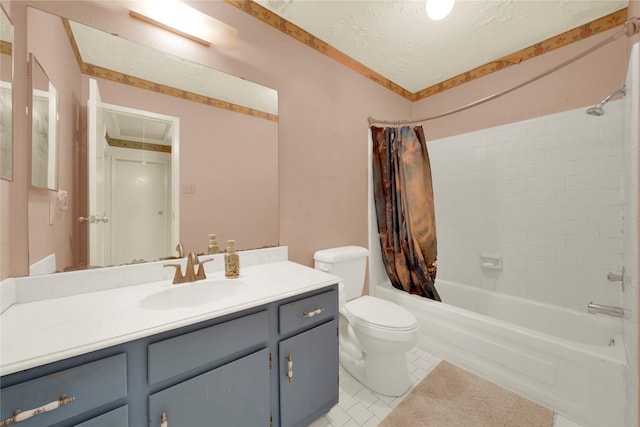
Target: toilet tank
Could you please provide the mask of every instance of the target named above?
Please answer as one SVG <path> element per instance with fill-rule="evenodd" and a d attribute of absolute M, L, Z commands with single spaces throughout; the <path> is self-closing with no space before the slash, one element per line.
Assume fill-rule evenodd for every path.
<path fill-rule="evenodd" d="M 315 264 L 315 268 L 337 276 L 343 279 L 345 295 L 347 301 L 361 296 L 364 285 L 364 281 L 366 269 L 366 263 L 368 252 L 366 248 L 355 246 L 344 246 L 316 251 L 314 255 Z"/>

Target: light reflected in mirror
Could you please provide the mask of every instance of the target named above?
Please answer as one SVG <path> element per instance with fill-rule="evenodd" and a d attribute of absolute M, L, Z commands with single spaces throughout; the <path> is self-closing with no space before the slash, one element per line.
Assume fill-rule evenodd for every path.
<path fill-rule="evenodd" d="M 12 59 L 13 45 L 13 28 L 12 24 L 4 10 L 0 6 L 0 178 L 10 180 L 12 179 L 12 90 L 13 65 Z"/>
<path fill-rule="evenodd" d="M 59 93 L 59 160 L 58 195 L 64 192 L 68 205 L 62 210 L 54 192 L 48 196 L 34 188 L 29 194 L 29 265 L 54 259 L 52 272 L 132 263 L 176 256 L 175 242 L 181 242 L 186 252 L 207 253 L 208 234 L 217 233 L 220 249 L 224 250 L 227 240 L 234 239 L 238 250 L 278 246 L 278 124 L 276 91 L 107 33 L 28 7 L 28 50 L 36 54 Z M 163 156 L 141 147 L 158 143 L 150 134 L 152 122 L 132 120 L 139 113 L 175 118 L 177 125 L 171 127 L 174 141 L 164 172 L 151 180 L 166 180 L 172 191 L 163 192 L 164 206 L 156 206 L 136 197 L 128 201 L 112 191 L 119 185 L 112 178 L 127 171 L 144 181 L 124 158 L 149 166 Z M 133 237 L 130 219 L 145 209 L 153 213 L 166 233 L 154 252 L 142 250 L 145 238 Z M 104 138 L 103 157 L 90 153 L 89 96 L 91 78 L 97 82 L 105 115 L 95 123 L 96 136 Z M 91 201 L 93 184 L 100 180 L 107 196 L 99 207 Z M 148 233 L 160 235 L 161 231 L 147 220 Z M 144 25 L 136 20 L 123 20 L 122 25 Z M 119 246 L 113 244 L 124 235 L 130 238 Z M 137 113 L 132 115 L 112 115 L 121 110 Z M 90 254 L 101 252 L 102 258 Z M 131 75 L 133 69 L 141 75 Z M 170 203 L 176 203 L 171 212 Z"/>
<path fill-rule="evenodd" d="M 53 190 L 57 190 L 58 166 L 58 112 L 58 101 L 57 90 L 48 77 L 42 66 L 34 55 L 29 54 L 31 86 L 31 118 L 32 178 L 31 182 L 33 186 Z"/>

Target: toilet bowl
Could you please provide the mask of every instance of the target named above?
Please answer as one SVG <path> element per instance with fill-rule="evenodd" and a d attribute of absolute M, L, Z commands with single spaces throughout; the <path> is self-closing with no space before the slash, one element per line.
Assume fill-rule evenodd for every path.
<path fill-rule="evenodd" d="M 399 396 L 405 393 L 412 385 L 408 374 L 406 354 L 417 342 L 420 332 L 416 319 L 408 310 L 388 301 L 366 295 L 347 302 L 342 312 L 342 319 L 347 321 L 353 333 L 340 336 L 340 359 L 343 366 L 349 373 L 373 391 L 390 396 Z M 354 347 L 359 348 L 360 352 L 353 352 Z M 352 351 L 343 351 L 348 347 Z"/>
<path fill-rule="evenodd" d="M 401 396 L 412 386 L 407 367 L 406 352 L 416 344 L 420 334 L 419 327 L 414 315 L 403 307 L 388 301 L 368 295 L 360 296 L 364 283 L 364 275 L 368 251 L 364 248 L 352 246 L 317 251 L 314 256 L 316 268 L 341 277 L 339 285 L 339 328 L 340 362 L 346 371 L 368 388 L 378 393 L 390 396 Z"/>

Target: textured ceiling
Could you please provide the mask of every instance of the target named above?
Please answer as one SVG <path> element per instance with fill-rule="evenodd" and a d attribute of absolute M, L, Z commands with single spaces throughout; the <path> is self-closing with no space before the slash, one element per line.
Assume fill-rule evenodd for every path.
<path fill-rule="evenodd" d="M 259 4 L 303 29 L 405 89 L 413 93 L 562 33 L 626 7 L 629 0 L 458 0 L 449 16 L 440 21 L 432 21 L 425 15 L 425 1 L 399 0 L 257 0 Z"/>

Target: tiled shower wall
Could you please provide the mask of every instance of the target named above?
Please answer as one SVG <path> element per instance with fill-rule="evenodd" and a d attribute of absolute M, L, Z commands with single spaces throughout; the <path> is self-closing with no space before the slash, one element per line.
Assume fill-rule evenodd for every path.
<path fill-rule="evenodd" d="M 586 311 L 589 301 L 621 306 L 621 285 L 608 282 L 606 277 L 609 272 L 620 272 L 622 265 L 622 101 L 611 101 L 605 106 L 606 114 L 600 117 L 587 115 L 584 108 L 428 142 L 434 189 L 438 243 L 438 278 L 578 310 Z M 480 267 L 481 254 L 502 256 L 501 271 Z"/>

